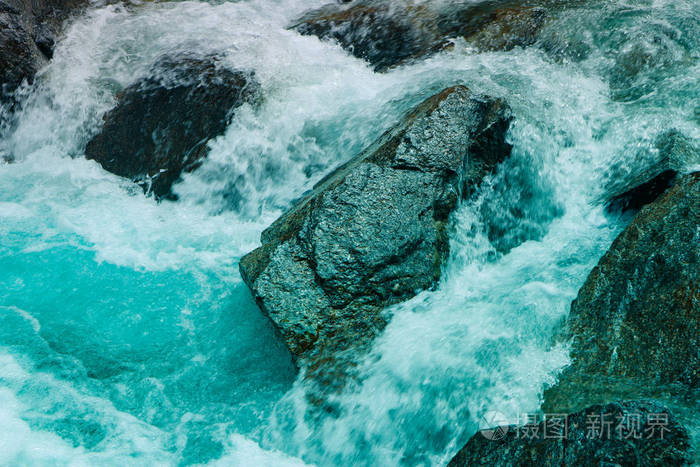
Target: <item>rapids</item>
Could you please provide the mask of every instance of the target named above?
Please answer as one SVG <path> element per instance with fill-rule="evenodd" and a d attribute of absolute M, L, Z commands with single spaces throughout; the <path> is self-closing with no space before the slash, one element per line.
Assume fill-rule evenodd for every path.
<path fill-rule="evenodd" d="M 476 429 L 479 418 L 492 409 L 511 417 L 537 410 L 542 390 L 568 362 L 568 348 L 552 345 L 552 338 L 585 277 L 630 218 L 605 214 L 600 199 L 610 178 L 638 170 L 658 155 L 653 141 L 663 132 L 675 128 L 696 142 L 700 139 L 700 18 L 695 0 L 617 0 L 564 11 L 546 28 L 539 46 L 507 52 L 475 53 L 462 40 L 441 54 L 379 74 L 335 45 L 285 29 L 297 16 L 325 2 L 297 0 L 244 0 L 232 2 L 179 1 L 95 6 L 71 23 L 35 87 L 21 89 L 23 105 L 0 129 L 0 162 L 0 459 L 0 465 L 169 465 L 207 463 L 226 465 L 444 465 Z M 393 308 L 393 319 L 361 366 L 361 381 L 337 397 L 339 416 L 308 417 L 302 379 L 295 376 L 290 357 L 238 275 L 237 259 L 257 246 L 260 232 L 329 170 L 361 151 L 411 107 L 438 90 L 457 83 L 508 100 L 516 116 L 509 135 L 514 154 L 451 219 L 451 256 L 439 287 Z M 254 69 L 265 99 L 260 108 L 241 107 L 225 134 L 213 141 L 207 162 L 174 187 L 180 201 L 157 203 L 132 185 L 82 157 L 86 142 L 98 131 L 101 117 L 115 102 L 115 93 L 144 75 L 159 55 L 189 51 L 218 53 L 231 69 Z M 624 53 L 647 52 L 646 64 L 634 73 L 625 67 Z M 427 1 L 431 8 L 449 8 L 449 2 Z"/>

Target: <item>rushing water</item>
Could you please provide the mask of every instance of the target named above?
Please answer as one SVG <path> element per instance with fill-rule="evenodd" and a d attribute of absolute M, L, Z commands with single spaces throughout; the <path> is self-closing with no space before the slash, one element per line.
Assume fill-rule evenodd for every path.
<path fill-rule="evenodd" d="M 336 46 L 286 30 L 292 20 L 321 1 L 249 0 L 231 3 L 177 2 L 94 8 L 71 24 L 34 90 L 24 89 L 24 107 L 1 129 L 0 154 L 15 161 L 0 168 L 0 464 L 133 465 L 212 463 L 227 465 L 439 465 L 447 461 L 475 429 L 478 418 L 491 409 L 510 416 L 537 409 L 542 389 L 568 361 L 568 349 L 552 345 L 552 336 L 587 274 L 629 219 L 606 215 L 599 202 L 608 179 L 641 169 L 658 155 L 655 138 L 673 127 L 697 142 L 700 137 L 700 20 L 696 0 L 610 1 L 564 12 L 544 30 L 539 47 L 478 55 L 460 40 L 451 51 L 380 75 Z M 392 321 L 361 366 L 361 381 L 337 398 L 340 414 L 323 418 L 307 416 L 303 382 L 296 380 L 289 356 L 240 279 L 236 262 L 257 245 L 260 232 L 327 171 L 356 154 L 418 101 L 455 82 L 509 101 L 516 118 L 509 135 L 514 155 L 451 219 L 451 254 L 440 286 L 394 308 Z M 265 98 L 260 108 L 242 106 L 225 134 L 213 141 L 207 162 L 175 187 L 180 201 L 156 203 L 130 184 L 83 157 L 82 151 L 120 90 L 143 75 L 160 55 L 185 51 L 216 52 L 230 68 L 255 70 Z"/>

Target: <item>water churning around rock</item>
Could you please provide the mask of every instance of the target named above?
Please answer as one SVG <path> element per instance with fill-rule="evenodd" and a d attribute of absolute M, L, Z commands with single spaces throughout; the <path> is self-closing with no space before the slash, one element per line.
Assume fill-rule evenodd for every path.
<path fill-rule="evenodd" d="M 482 19 L 466 23 L 460 12 L 473 10 L 473 2 L 401 1 L 388 14 L 407 42 L 400 57 L 376 64 L 348 44 L 328 34 L 300 33 L 295 24 L 327 3 L 320 0 L 246 0 L 230 2 L 176 1 L 93 5 L 71 17 L 58 35 L 52 57 L 0 107 L 0 428 L 0 464 L 7 465 L 445 465 L 477 430 L 479 418 L 493 409 L 510 418 L 539 408 L 544 390 L 570 361 L 568 344 L 555 339 L 574 299 L 595 265 L 631 220 L 631 214 L 606 210 L 606 198 L 665 157 L 665 135 L 680 135 L 688 148 L 700 147 L 700 20 L 694 0 L 616 2 L 542 1 L 522 12 L 514 1 L 494 14 L 492 1 L 479 11 Z M 353 366 L 354 379 L 328 399 L 329 410 L 319 412 L 307 396 L 309 381 L 298 370 L 277 328 L 260 310 L 238 271 L 241 257 L 261 246 L 260 234 L 337 167 L 355 157 L 426 99 L 454 85 L 508 103 L 512 119 L 505 138 L 511 153 L 455 206 L 444 226 L 449 253 L 440 264 L 439 280 L 407 293 L 385 310 L 391 318 Z M 105 117 L 119 105 L 125 91 L 156 76 L 160 83 L 179 79 L 158 67 L 164 57 L 213 57 L 222 76 L 254 76 L 256 99 L 239 100 L 231 111 L 217 118 L 216 135 L 191 143 L 207 155 L 172 179 L 168 199 L 158 200 L 86 156 L 86 146 L 102 132 Z M 690 155 L 673 166 L 679 172 L 699 169 Z M 425 32 L 442 37 L 438 45 L 415 38 Z"/>

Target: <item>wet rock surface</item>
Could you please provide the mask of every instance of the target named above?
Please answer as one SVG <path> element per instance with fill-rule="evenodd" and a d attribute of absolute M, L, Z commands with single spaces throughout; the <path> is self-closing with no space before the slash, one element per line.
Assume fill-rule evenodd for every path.
<path fill-rule="evenodd" d="M 6 4 L 0 3 L 0 84 L 1 88 L 0 97 L 0 102 L 7 102 L 14 91 L 25 80 L 31 80 L 45 59 L 38 50 L 25 26 L 23 19 L 18 11 Z"/>
<path fill-rule="evenodd" d="M 262 233 L 262 247 L 241 258 L 240 269 L 258 304 L 277 327 L 299 366 L 324 387 L 342 386 L 343 376 L 353 364 L 353 355 L 382 330 L 389 318 L 381 311 L 385 306 L 405 300 L 436 284 L 449 249 L 446 227 L 449 215 L 457 205 L 460 194 L 474 188 L 484 176 L 509 155 L 511 147 L 505 140 L 510 120 L 510 109 L 500 100 L 475 95 L 465 87 L 456 85 L 426 100 L 363 152 L 327 176 L 307 195 Z"/>
<path fill-rule="evenodd" d="M 492 428 L 475 434 L 450 462 L 448 467 L 462 467 L 478 465 L 493 466 L 575 466 L 579 465 L 602 466 L 678 466 L 691 464 L 688 432 L 664 406 L 648 401 L 626 401 L 601 405 L 596 405 L 569 415 L 556 415 L 538 424 Z"/>
<path fill-rule="evenodd" d="M 214 57 L 165 57 L 155 65 L 151 75 L 124 89 L 118 96 L 118 104 L 103 117 L 104 125 L 99 134 L 87 144 L 85 152 L 87 158 L 96 160 L 108 171 L 133 180 L 141 185 L 145 191 L 159 197 L 172 197 L 171 188 L 183 173 L 196 169 L 207 154 L 207 142 L 225 131 L 234 109 L 246 103 L 255 103 L 259 98 L 259 86 L 252 72 L 232 71 L 222 67 Z"/>
<path fill-rule="evenodd" d="M 608 211 L 619 211 L 638 210 L 642 207 L 652 202 L 667 190 L 672 185 L 678 174 L 679 173 L 675 170 L 661 166 L 654 168 L 648 175 L 652 178 L 643 177 L 641 183 L 626 191 L 615 196 L 611 201 L 607 207 Z"/>
<path fill-rule="evenodd" d="M 428 5 L 399 2 L 371 1 L 331 4 L 306 14 L 292 28 L 305 35 L 314 35 L 325 40 L 334 40 L 355 56 L 366 60 L 379 72 L 411 60 L 428 56 L 449 46 L 454 38 L 463 37 L 473 47 L 481 51 L 509 50 L 515 47 L 532 45 L 537 40 L 537 34 L 548 18 L 546 8 L 519 5 L 515 2 L 459 2 L 433 10 Z"/>
<path fill-rule="evenodd" d="M 85 0 L 51 0 L 47 1 L 1 0 L 0 8 L 0 102 L 11 102 L 13 92 L 24 82 L 33 83 L 35 74 L 52 57 L 54 45 L 62 27 L 64 21 L 87 4 Z"/>
<path fill-rule="evenodd" d="M 590 274 L 572 305 L 568 321 L 567 336 L 572 342 L 572 364 L 560 376 L 558 384 L 545 392 L 544 411 L 572 411 L 589 404 L 622 398 L 666 397 L 669 393 L 690 401 L 697 400 L 700 377 L 700 263 L 700 172 L 679 176 L 675 184 L 655 201 L 641 209 L 632 222 L 620 235 Z"/>
<path fill-rule="evenodd" d="M 657 137 L 654 146 L 659 155 L 652 163 L 643 165 L 644 169 L 634 174 L 621 174 L 614 177 L 614 181 L 608 188 L 608 211 L 636 211 L 655 200 L 673 184 L 679 172 L 683 172 L 684 168 L 700 164 L 700 150 L 694 146 L 690 140 L 677 130 L 669 130 Z"/>
<path fill-rule="evenodd" d="M 354 3 L 349 6 L 332 4 L 307 14 L 292 28 L 305 35 L 313 35 L 326 40 L 335 40 L 345 49 L 350 51 L 354 56 L 367 60 L 376 70 L 381 71 L 411 58 L 422 56 L 443 48 L 447 44 L 437 36 L 437 31 L 431 27 L 423 27 L 416 23 L 416 16 L 420 17 L 421 7 L 408 7 L 399 15 L 395 11 L 400 5 L 381 2 L 369 2 L 367 3 Z"/>
<path fill-rule="evenodd" d="M 497 9 L 481 18 L 470 28 L 464 31 L 459 31 L 460 35 L 464 37 L 469 44 L 481 51 L 506 51 L 518 47 L 524 47 L 532 45 L 537 41 L 539 32 L 544 25 L 548 17 L 546 9 L 537 7 L 511 7 Z"/>

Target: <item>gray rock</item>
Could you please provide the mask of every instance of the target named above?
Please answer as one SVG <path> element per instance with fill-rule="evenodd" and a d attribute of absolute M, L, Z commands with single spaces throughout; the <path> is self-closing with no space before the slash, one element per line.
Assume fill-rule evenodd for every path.
<path fill-rule="evenodd" d="M 0 2 L 0 103 L 9 102 L 13 93 L 25 80 L 30 82 L 40 67 L 45 63 L 46 59 L 42 55 L 32 38 L 19 11 L 5 4 Z"/>
<path fill-rule="evenodd" d="M 454 38 L 463 37 L 474 47 L 482 51 L 509 50 L 517 46 L 528 46 L 535 42 L 537 34 L 548 18 L 545 8 L 518 5 L 515 1 L 501 2 L 458 2 L 442 5 L 437 9 L 425 4 L 395 1 L 367 0 L 346 4 L 331 4 L 310 12 L 297 21 L 292 28 L 305 35 L 314 35 L 325 40 L 334 40 L 355 56 L 366 60 L 379 72 L 411 60 L 428 56 L 449 46 Z"/>
<path fill-rule="evenodd" d="M 65 20 L 75 13 L 80 11 L 88 2 L 83 0 L 0 0 L 0 102 L 11 102 L 13 93 L 23 82 L 32 83 L 37 72 L 53 56 L 53 47 Z"/>
<path fill-rule="evenodd" d="M 560 376 L 558 384 L 546 391 L 543 410 L 568 412 L 590 404 L 625 398 L 659 398 L 677 400 L 683 399 L 696 404 L 700 379 L 700 202 L 700 171 L 679 177 L 675 185 L 653 202 L 641 209 L 632 222 L 618 237 L 590 274 L 571 307 L 565 336 L 572 340 L 572 364 Z"/>
<path fill-rule="evenodd" d="M 554 416 L 538 424 L 493 428 L 476 433 L 450 462 L 447 467 L 486 466 L 638 466 L 674 466 L 691 465 L 691 458 L 688 432 L 664 406 L 648 401 L 627 401 L 589 407 L 575 414 Z"/>
<path fill-rule="evenodd" d="M 449 215 L 456 207 L 460 195 L 474 188 L 480 180 L 510 153 L 511 146 L 504 140 L 510 121 L 510 109 L 500 100 L 475 95 L 464 86 L 456 86 L 445 90 L 425 101 L 363 152 L 327 176 L 262 234 L 262 246 L 241 259 L 241 273 L 261 308 L 274 322 L 299 366 L 306 368 L 307 375 L 326 386 L 342 385 L 342 376 L 352 364 L 353 355 L 382 330 L 388 318 L 381 312 L 385 306 L 405 300 L 436 284 L 449 249 L 446 228 Z"/>
<path fill-rule="evenodd" d="M 103 117 L 104 125 L 100 133 L 87 144 L 85 152 L 87 158 L 96 160 L 108 171 L 133 180 L 142 185 L 144 190 L 158 197 L 172 197 L 171 188 L 183 173 L 196 169 L 207 154 L 207 142 L 225 131 L 234 109 L 247 102 L 255 103 L 259 96 L 259 86 L 252 72 L 232 71 L 219 66 L 215 57 L 200 57 L 178 56 L 159 59 L 150 76 L 124 89 L 118 96 L 118 104 Z"/>

